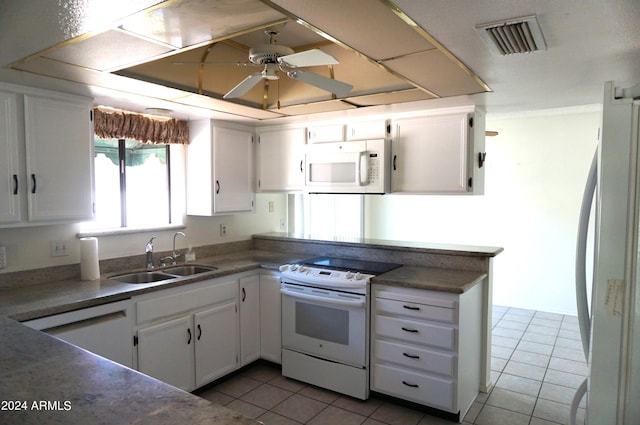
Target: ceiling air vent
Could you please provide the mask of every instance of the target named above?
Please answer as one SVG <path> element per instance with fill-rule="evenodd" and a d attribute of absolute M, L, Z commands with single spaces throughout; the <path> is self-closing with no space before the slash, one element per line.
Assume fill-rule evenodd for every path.
<path fill-rule="evenodd" d="M 536 17 L 536 15 L 479 25 L 475 27 L 480 35 L 495 54 L 503 56 L 518 53 L 528 53 L 542 50 L 546 50 L 546 44 Z"/>

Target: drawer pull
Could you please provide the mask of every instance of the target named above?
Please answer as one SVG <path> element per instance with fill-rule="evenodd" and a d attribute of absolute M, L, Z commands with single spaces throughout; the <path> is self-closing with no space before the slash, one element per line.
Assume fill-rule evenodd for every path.
<path fill-rule="evenodd" d="M 407 386 L 410 387 L 414 388 L 418 388 L 419 386 L 420 385 L 416 384 L 409 383 L 403 380 L 402 383 Z"/>
<path fill-rule="evenodd" d="M 409 329 L 404 327 L 400 328 L 404 331 L 414 333 L 418 333 L 419 331 L 415 329 Z"/>
<path fill-rule="evenodd" d="M 403 308 L 410 310 L 416 311 L 420 311 L 421 310 L 420 307 L 405 305 L 403 305 Z"/>
<path fill-rule="evenodd" d="M 416 355 L 409 354 L 407 353 L 403 353 L 403 356 L 413 359 L 420 359 L 420 356 Z"/>

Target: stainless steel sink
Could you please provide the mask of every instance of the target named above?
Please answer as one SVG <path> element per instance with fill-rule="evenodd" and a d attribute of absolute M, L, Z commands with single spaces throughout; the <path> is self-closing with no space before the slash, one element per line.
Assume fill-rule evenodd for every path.
<path fill-rule="evenodd" d="M 111 277 L 110 276 L 110 280 L 118 281 L 123 283 L 136 284 L 140 284 L 156 282 L 168 280 L 177 278 L 175 276 L 161 272 L 153 271 L 146 271 L 144 272 L 138 272 L 119 275 Z"/>
<path fill-rule="evenodd" d="M 196 265 L 182 265 L 180 266 L 170 267 L 162 270 L 162 272 L 173 275 L 182 276 L 189 276 L 197 274 L 209 272 L 217 270 L 217 268 L 212 266 Z"/>

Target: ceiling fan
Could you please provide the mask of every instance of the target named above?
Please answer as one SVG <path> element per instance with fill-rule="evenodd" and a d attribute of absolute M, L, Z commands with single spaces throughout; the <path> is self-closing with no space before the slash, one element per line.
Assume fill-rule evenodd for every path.
<path fill-rule="evenodd" d="M 236 63 L 240 66 L 247 66 L 264 67 L 262 71 L 253 73 L 248 76 L 222 97 L 225 99 L 241 97 L 262 80 L 276 80 L 280 78 L 279 72 L 286 74 L 290 79 L 298 80 L 339 96 L 343 96 L 349 93 L 353 87 L 352 85 L 302 69 L 304 67 L 340 64 L 335 58 L 319 49 L 313 49 L 297 53 L 292 48 L 282 45 L 275 44 L 274 39 L 278 32 L 273 30 L 264 31 L 270 38 L 270 43 L 253 47 L 249 50 L 248 63 Z M 205 62 L 202 64 L 217 64 L 214 62 Z"/>

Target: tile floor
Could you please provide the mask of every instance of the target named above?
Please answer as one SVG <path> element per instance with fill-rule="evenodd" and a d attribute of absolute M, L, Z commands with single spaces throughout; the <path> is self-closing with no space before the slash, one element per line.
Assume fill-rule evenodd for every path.
<path fill-rule="evenodd" d="M 567 423 L 570 403 L 574 392 L 587 373 L 576 317 L 500 306 L 493 306 L 492 356 L 492 381 L 495 385 L 490 394 L 480 394 L 465 417 L 463 424 L 490 425 L 550 425 Z M 300 382 L 282 377 L 279 368 L 265 363 L 257 364 L 229 378 L 198 391 L 200 396 L 243 413 L 268 425 L 320 424 L 335 425 L 439 425 L 452 423 L 424 412 L 373 397 L 366 401 L 361 401 Z M 580 409 L 579 415 L 584 417 L 584 410 Z"/>

